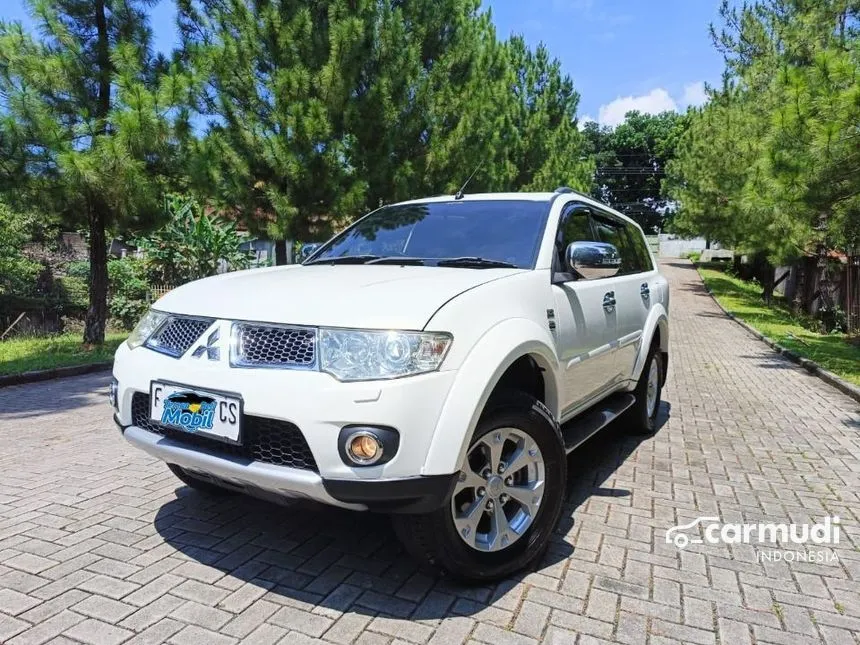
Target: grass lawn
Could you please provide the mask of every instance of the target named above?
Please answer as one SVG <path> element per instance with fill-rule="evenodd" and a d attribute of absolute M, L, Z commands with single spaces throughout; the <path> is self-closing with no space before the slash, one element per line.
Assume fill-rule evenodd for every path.
<path fill-rule="evenodd" d="M 860 347 L 849 344 L 844 334 L 821 334 L 811 331 L 777 299 L 772 307 L 765 306 L 760 297 L 761 291 L 759 286 L 716 270 L 699 268 L 699 272 L 707 286 L 724 308 L 772 340 L 802 356 L 814 361 L 825 369 L 856 385 L 860 385 Z"/>
<path fill-rule="evenodd" d="M 81 341 L 81 334 L 76 332 L 45 337 L 23 337 L 0 341 L 0 375 L 4 375 L 59 367 L 88 364 L 111 360 L 117 347 L 129 335 L 125 333 L 107 333 L 104 346 L 96 348 L 86 348 Z"/>

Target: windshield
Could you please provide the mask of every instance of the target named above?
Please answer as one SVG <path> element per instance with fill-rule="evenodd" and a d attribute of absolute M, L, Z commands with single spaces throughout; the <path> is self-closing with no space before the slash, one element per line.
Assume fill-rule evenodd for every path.
<path fill-rule="evenodd" d="M 309 259 L 309 264 L 352 258 L 358 263 L 373 263 L 380 260 L 396 262 L 403 257 L 404 263 L 482 268 L 509 265 L 513 267 L 530 269 L 534 267 L 549 209 L 547 202 L 519 200 L 465 201 L 424 203 L 383 207 L 363 218 L 328 242 Z"/>

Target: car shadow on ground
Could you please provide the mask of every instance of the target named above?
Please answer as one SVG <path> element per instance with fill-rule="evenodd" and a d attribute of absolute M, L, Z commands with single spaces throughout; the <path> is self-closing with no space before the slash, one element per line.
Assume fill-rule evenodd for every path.
<path fill-rule="evenodd" d="M 569 456 L 568 491 L 562 517 L 544 557 L 530 570 L 497 584 L 468 587 L 430 572 L 402 551 L 385 516 L 336 509 L 309 502 L 295 502 L 282 506 L 242 496 L 210 497 L 182 486 L 176 489 L 176 498 L 164 504 L 158 511 L 154 526 L 165 541 L 186 556 L 260 588 L 264 598 L 285 605 L 309 604 L 335 611 L 413 619 L 435 619 L 450 615 L 472 615 L 485 609 L 531 573 L 545 571 L 561 564 L 573 554 L 574 511 L 592 496 L 629 496 L 631 491 L 603 486 L 641 442 L 654 436 L 631 436 L 620 420 L 608 426 Z M 662 402 L 658 425 L 662 428 L 669 416 L 670 404 Z"/>
<path fill-rule="evenodd" d="M 57 413 L 64 413 L 76 408 L 97 404 L 107 406 L 108 387 L 111 379 L 110 372 L 102 372 L 95 374 L 90 374 L 27 384 L 9 386 L 0 388 L 0 421 Z"/>

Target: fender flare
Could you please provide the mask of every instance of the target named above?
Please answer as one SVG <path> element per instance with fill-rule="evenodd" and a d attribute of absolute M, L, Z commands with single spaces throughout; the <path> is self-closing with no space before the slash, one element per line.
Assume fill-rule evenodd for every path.
<path fill-rule="evenodd" d="M 668 315 L 663 305 L 658 303 L 653 306 L 650 312 L 643 330 L 641 342 L 635 363 L 631 382 L 634 387 L 638 381 L 654 337 L 656 330 L 659 329 L 660 343 L 660 351 L 664 353 L 668 353 L 669 347 L 669 334 Z M 665 371 L 668 366 L 664 364 L 664 373 L 663 377 L 665 380 Z"/>
<path fill-rule="evenodd" d="M 553 339 L 548 330 L 529 319 L 515 318 L 506 320 L 489 329 L 474 346 L 460 367 L 439 416 L 422 471 L 422 475 L 449 474 L 458 469 L 487 401 L 506 370 L 518 359 L 527 355 L 532 357 L 543 371 L 546 406 L 557 420 L 562 397 L 560 388 L 563 381 Z"/>

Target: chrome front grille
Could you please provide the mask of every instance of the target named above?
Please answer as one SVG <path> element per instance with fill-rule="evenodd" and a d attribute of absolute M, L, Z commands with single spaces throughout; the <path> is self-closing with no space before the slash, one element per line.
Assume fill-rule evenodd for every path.
<path fill-rule="evenodd" d="M 233 354 L 230 361 L 236 367 L 264 367 L 310 369 L 316 367 L 316 345 L 317 335 L 316 330 L 312 328 L 281 325 L 273 325 L 240 322 L 233 325 Z"/>
<path fill-rule="evenodd" d="M 181 357 L 202 335 L 212 325 L 213 319 L 199 318 L 171 315 L 155 332 L 146 342 L 145 346 L 156 351 L 175 357 Z"/>

